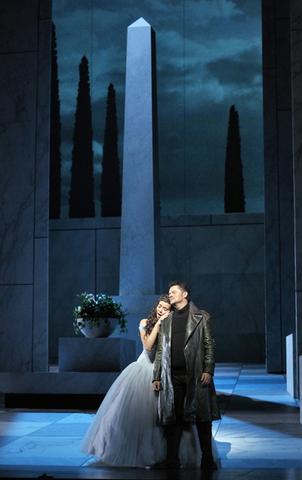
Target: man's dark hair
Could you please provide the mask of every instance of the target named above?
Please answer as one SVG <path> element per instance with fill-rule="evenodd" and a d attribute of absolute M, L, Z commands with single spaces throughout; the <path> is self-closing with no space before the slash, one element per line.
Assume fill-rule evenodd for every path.
<path fill-rule="evenodd" d="M 190 291 L 188 286 L 185 282 L 181 281 L 174 281 L 169 284 L 169 289 L 174 286 L 178 286 L 182 291 L 186 291 L 188 295 L 187 296 L 187 300 L 190 301 Z"/>

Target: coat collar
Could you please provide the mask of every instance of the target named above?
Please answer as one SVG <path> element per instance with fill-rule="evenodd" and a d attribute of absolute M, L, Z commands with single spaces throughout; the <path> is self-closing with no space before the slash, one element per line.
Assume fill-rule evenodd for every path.
<path fill-rule="evenodd" d="M 192 301 L 190 301 L 189 314 L 186 331 L 185 336 L 185 345 L 186 345 L 196 328 L 199 325 L 203 318 L 203 316 L 202 312 L 198 309 Z M 166 323 L 167 321 L 167 328 L 169 333 L 170 339 L 171 337 L 172 321 L 173 317 L 173 313 L 171 313 L 167 318 Z"/>
<path fill-rule="evenodd" d="M 186 345 L 196 328 L 200 323 L 203 317 L 202 312 L 197 308 L 193 302 L 190 302 L 189 316 L 187 324 L 186 332 L 185 337 L 185 345 Z"/>

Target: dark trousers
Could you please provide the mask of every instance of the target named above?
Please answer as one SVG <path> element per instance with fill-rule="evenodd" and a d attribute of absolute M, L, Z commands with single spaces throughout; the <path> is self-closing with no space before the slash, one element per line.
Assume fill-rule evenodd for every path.
<path fill-rule="evenodd" d="M 174 391 L 174 404 L 176 420 L 176 424 L 166 426 L 165 429 L 167 441 L 167 459 L 173 461 L 179 461 L 179 447 L 184 426 L 185 426 L 184 419 L 184 408 L 186 393 L 186 374 L 178 374 L 172 373 L 172 380 Z M 202 462 L 210 462 L 213 460 L 212 451 L 212 426 L 211 422 L 196 422 L 201 451 L 202 451 Z"/>

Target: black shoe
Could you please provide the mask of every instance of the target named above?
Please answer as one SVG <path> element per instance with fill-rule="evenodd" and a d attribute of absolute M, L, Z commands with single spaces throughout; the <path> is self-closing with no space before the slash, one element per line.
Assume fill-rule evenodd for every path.
<path fill-rule="evenodd" d="M 204 470 L 217 470 L 218 468 L 217 464 L 212 460 L 208 461 L 202 461 L 201 464 L 201 469 Z"/>
<path fill-rule="evenodd" d="M 150 466 L 151 469 L 178 469 L 180 468 L 180 464 L 179 460 L 167 460 L 166 458 L 166 460 L 159 462 L 156 463 Z"/>

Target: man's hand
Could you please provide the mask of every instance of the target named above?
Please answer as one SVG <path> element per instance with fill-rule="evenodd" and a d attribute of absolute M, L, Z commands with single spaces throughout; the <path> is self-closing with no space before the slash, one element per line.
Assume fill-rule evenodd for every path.
<path fill-rule="evenodd" d="M 160 389 L 160 383 L 162 382 L 158 381 L 154 381 L 153 383 L 153 387 L 154 391 L 157 391 L 157 393 Z"/>
<path fill-rule="evenodd" d="M 211 374 L 203 372 L 205 373 L 202 374 L 201 381 L 202 386 L 206 386 L 211 382 L 212 376 Z"/>

